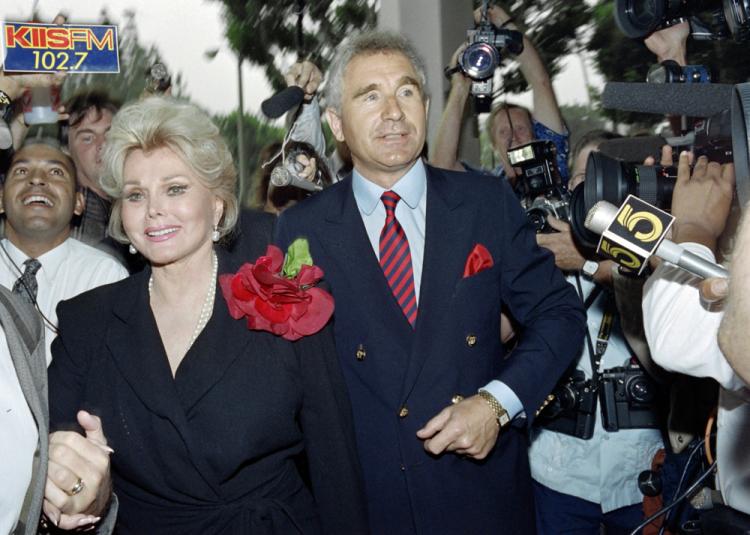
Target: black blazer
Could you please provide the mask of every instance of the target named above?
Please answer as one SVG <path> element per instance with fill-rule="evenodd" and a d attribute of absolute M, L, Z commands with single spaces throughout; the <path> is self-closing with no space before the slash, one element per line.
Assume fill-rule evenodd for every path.
<path fill-rule="evenodd" d="M 351 178 L 338 183 L 282 213 L 276 230 L 282 247 L 299 236 L 308 237 L 314 262 L 322 267 L 336 299 L 335 328 L 337 351 L 352 403 L 360 458 L 363 470 L 372 531 L 379 534 L 424 533 L 499 533 L 524 535 L 534 532 L 534 511 L 524 423 L 529 424 L 560 376 L 580 352 L 586 316 L 573 287 L 564 280 L 550 252 L 537 246 L 535 235 L 509 186 L 496 178 L 444 171 L 427 166 L 425 246 L 416 330 L 411 328 L 394 298 L 371 246 L 352 191 Z M 517 394 L 527 418 L 502 431 L 493 452 L 482 462 L 469 461 L 453 454 L 428 456 L 415 432 L 459 395 L 469 397 L 494 378 L 502 381 Z M 524 330 L 512 355 L 505 357 L 500 339 L 500 311 L 504 304 Z M 467 258 L 477 243 L 485 246 L 494 259 L 494 267 L 469 277 L 462 276 Z"/>
<path fill-rule="evenodd" d="M 57 429 L 73 425 L 79 407 L 99 415 L 114 453 L 111 458 L 114 488 L 120 503 L 118 533 L 353 533 L 367 531 L 348 400 L 328 329 L 293 344 L 268 333 L 247 330 L 245 321 L 232 319 L 218 287 L 212 318 L 183 360 L 173 379 L 150 306 L 147 287 L 150 268 L 118 283 L 101 287 L 58 305 L 59 335 L 53 345 L 53 362 L 49 370 L 51 427 Z M 266 247 L 254 225 L 270 233 L 267 219 L 245 215 L 245 231 L 231 252 L 219 252 L 219 274 L 235 271 L 242 261 L 253 261 Z M 303 471 L 309 472 L 310 487 Z"/>

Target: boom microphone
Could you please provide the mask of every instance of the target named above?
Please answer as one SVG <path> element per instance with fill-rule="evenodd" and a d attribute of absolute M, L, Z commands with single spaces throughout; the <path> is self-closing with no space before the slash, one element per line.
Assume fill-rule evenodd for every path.
<path fill-rule="evenodd" d="M 303 89 L 297 86 L 290 86 L 261 102 L 261 110 L 268 118 L 275 119 L 280 117 L 290 110 L 299 105 L 304 100 L 304 93 Z"/>
<path fill-rule="evenodd" d="M 677 84 L 636 83 L 610 82 L 605 85 L 602 95 L 602 106 L 607 109 L 613 109 L 625 111 L 669 115 L 685 115 L 693 117 L 710 117 L 730 108 L 733 95 L 733 84 Z"/>
<path fill-rule="evenodd" d="M 728 278 L 728 271 L 721 266 L 706 260 L 671 241 L 663 239 L 654 252 L 654 255 L 702 278 Z M 618 207 L 606 201 L 598 201 L 588 213 L 584 224 L 586 228 L 599 235 L 603 234 L 614 220 L 619 210 Z M 618 244 L 628 249 L 622 241 Z"/>

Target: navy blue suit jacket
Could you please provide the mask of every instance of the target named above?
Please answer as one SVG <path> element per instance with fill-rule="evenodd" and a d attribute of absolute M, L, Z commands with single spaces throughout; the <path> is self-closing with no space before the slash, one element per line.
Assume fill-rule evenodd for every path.
<path fill-rule="evenodd" d="M 526 428 L 519 424 L 502 431 L 491 454 L 482 463 L 450 454 L 430 456 L 415 432 L 450 403 L 454 395 L 470 396 L 494 378 L 505 382 L 521 400 L 530 426 L 534 415 L 581 347 L 585 317 L 579 298 L 554 265 L 553 255 L 537 246 L 534 233 L 514 194 L 504 181 L 468 173 L 456 173 L 427 167 L 426 234 L 417 326 L 413 331 L 392 295 L 367 235 L 353 195 L 350 177 L 286 211 L 277 224 L 277 240 L 284 249 L 296 237 L 308 238 L 314 263 L 322 267 L 335 299 L 334 328 L 338 354 L 353 406 L 358 451 L 364 474 L 371 526 L 374 533 L 533 533 L 533 503 L 528 465 Z M 506 358 L 499 336 L 501 305 L 506 305 L 523 330 L 518 347 Z M 483 244 L 493 256 L 494 267 L 464 279 L 465 261 L 476 244 Z"/>

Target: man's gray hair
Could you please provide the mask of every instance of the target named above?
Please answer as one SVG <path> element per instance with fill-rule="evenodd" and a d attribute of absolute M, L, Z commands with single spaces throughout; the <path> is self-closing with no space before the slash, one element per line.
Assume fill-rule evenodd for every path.
<path fill-rule="evenodd" d="M 428 99 L 424 62 L 411 42 L 405 37 L 395 32 L 383 31 L 369 31 L 357 35 L 347 40 L 339 47 L 339 51 L 329 67 L 326 91 L 326 106 L 340 112 L 341 110 L 344 73 L 348 65 L 355 56 L 364 55 L 371 55 L 379 53 L 401 53 L 409 60 L 418 76 L 423 100 Z"/>

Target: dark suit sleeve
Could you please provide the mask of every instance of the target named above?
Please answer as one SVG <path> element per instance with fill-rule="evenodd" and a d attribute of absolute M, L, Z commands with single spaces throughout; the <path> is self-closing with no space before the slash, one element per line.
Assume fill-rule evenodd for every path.
<path fill-rule="evenodd" d="M 90 347 L 93 334 L 98 331 L 94 325 L 88 325 L 90 335 L 87 337 L 84 318 L 91 318 L 91 314 L 78 315 L 74 306 L 64 301 L 57 305 L 58 333 L 51 346 L 52 361 L 48 370 L 49 386 L 50 431 L 65 430 L 76 430 L 80 432 L 76 417 L 77 411 L 86 408 L 82 406 L 85 384 L 90 364 Z"/>
<path fill-rule="evenodd" d="M 504 188 L 502 238 L 502 297 L 513 316 L 522 327 L 519 343 L 509 357 L 508 362 L 498 379 L 507 384 L 518 397 L 524 408 L 529 426 L 533 421 L 536 412 L 574 358 L 579 355 L 582 347 L 585 324 L 585 313 L 579 298 L 573 287 L 564 278 L 554 263 L 554 258 L 550 252 L 537 246 L 536 237 L 515 196 L 507 185 L 503 184 Z"/>
<path fill-rule="evenodd" d="M 324 533 L 339 534 L 367 533 L 367 520 L 362 481 L 356 450 L 351 411 L 343 377 L 339 369 L 333 339 L 332 330 L 329 326 L 316 335 L 305 337 L 295 343 L 302 375 L 304 398 L 300 417 L 314 497 L 319 508 Z"/>

